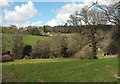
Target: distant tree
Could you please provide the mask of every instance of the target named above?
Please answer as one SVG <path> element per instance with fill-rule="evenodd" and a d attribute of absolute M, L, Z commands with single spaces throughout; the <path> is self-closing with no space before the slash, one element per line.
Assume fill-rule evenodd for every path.
<path fill-rule="evenodd" d="M 13 55 L 15 59 L 17 59 L 21 58 L 24 44 L 23 41 L 23 35 L 19 34 L 19 32 L 15 32 L 12 36 L 13 41 L 12 44 L 12 57 Z"/>
<path fill-rule="evenodd" d="M 33 47 L 32 52 L 31 56 L 32 54 L 32 58 L 49 58 L 50 56 L 49 57 L 50 53 L 50 49 L 51 41 L 49 40 L 41 40 L 43 41 L 38 41 L 36 45 L 34 46 Z"/>
<path fill-rule="evenodd" d="M 20 27 L 18 30 L 20 33 L 25 35 L 26 33 L 27 35 L 27 32 L 25 28 L 24 27 Z"/>
<path fill-rule="evenodd" d="M 27 32 L 32 35 L 40 35 L 40 33 L 37 27 L 32 26 L 28 26 L 27 28 Z"/>
<path fill-rule="evenodd" d="M 67 22 L 66 24 L 65 22 L 64 26 L 68 26 Z"/>
<path fill-rule="evenodd" d="M 2 26 L 2 33 L 7 33 L 14 34 L 17 30 L 18 32 L 18 28 L 14 25 L 10 25 L 12 26 Z"/>
<path fill-rule="evenodd" d="M 48 27 L 44 25 L 43 28 L 43 32 L 47 33 L 47 28 L 45 27 Z"/>

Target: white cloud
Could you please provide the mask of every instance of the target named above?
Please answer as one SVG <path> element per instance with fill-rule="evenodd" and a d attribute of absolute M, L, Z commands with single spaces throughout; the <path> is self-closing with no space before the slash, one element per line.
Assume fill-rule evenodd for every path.
<path fill-rule="evenodd" d="M 47 25 L 54 26 L 64 24 L 66 21 L 67 23 L 67 21 L 69 18 L 70 14 L 74 13 L 76 10 L 80 10 L 83 6 L 88 5 L 89 7 L 92 3 L 97 1 L 97 0 L 86 0 L 82 1 L 84 0 L 80 0 L 78 1 L 83 2 L 83 4 L 79 3 L 80 4 L 74 3 L 65 5 L 60 8 L 59 11 L 57 9 L 57 15 L 56 15 L 54 19 L 53 17 L 53 19 L 48 21 L 46 24 Z M 116 2 L 120 1 L 118 0 L 113 0 L 115 1 L 109 0 L 98 0 L 98 2 L 100 4 L 108 5 L 113 4 Z"/>
<path fill-rule="evenodd" d="M 38 20 L 39 21 L 32 22 L 28 21 L 20 23 L 14 23 L 8 22 L 3 24 L 4 26 L 15 25 L 18 27 L 22 27 L 31 26 L 43 26 L 43 25 L 42 21 Z"/>
<path fill-rule="evenodd" d="M 11 2 L 14 0 L 0 0 L 0 6 L 4 8 L 7 8 L 10 3 Z"/>
<path fill-rule="evenodd" d="M 28 20 L 33 17 L 37 14 L 37 12 L 36 8 L 35 8 L 33 3 L 30 1 L 26 2 L 28 3 L 21 5 L 23 6 L 16 6 L 14 10 L 12 11 L 6 10 L 8 9 L 4 10 L 5 15 L 4 19 L 7 21 L 8 21 L 16 23 L 22 23 Z"/>
<path fill-rule="evenodd" d="M 2 14 L 0 14 L 0 15 L 0 19 L 1 17 L 0 22 L 0 27 L 3 23 L 2 24 L 3 20 L 2 18 L 3 18 Z"/>
<path fill-rule="evenodd" d="M 34 22 L 30 25 L 33 26 L 42 26 L 42 24 L 43 26 L 42 21 L 39 20 Z"/>
<path fill-rule="evenodd" d="M 54 19 L 53 19 L 49 21 L 44 25 L 56 26 L 57 25 L 57 21 Z"/>
<path fill-rule="evenodd" d="M 5 21 L 9 23 L 17 25 L 17 26 L 34 25 L 38 26 L 42 25 L 42 22 L 40 21 L 41 20 L 30 23 L 29 20 L 30 19 L 34 17 L 36 15 L 41 16 L 41 14 L 37 14 L 37 12 L 36 8 L 35 8 L 33 3 L 30 1 L 27 2 L 27 3 L 20 6 L 16 6 L 14 10 L 12 11 L 5 9 L 4 10 L 5 15 L 4 20 Z M 90 5 L 91 2 L 96 2 L 96 0 L 79 0 L 79 1 L 84 3 L 85 4 L 77 3 L 73 3 L 65 5 L 60 8 L 56 10 L 52 9 L 53 12 L 57 12 L 56 16 L 51 20 L 50 20 L 44 25 L 49 25 L 54 26 L 64 24 L 69 18 L 70 14 L 74 13 L 74 11 L 79 10 L 85 5 Z M 14 0 L 0 0 L 0 6 L 4 8 L 5 8 L 10 4 L 8 3 Z M 107 5 L 112 3 L 112 2 L 114 3 L 120 0 L 113 0 L 115 1 L 109 0 L 98 0 L 99 3 L 103 4 L 107 4 Z"/>
<path fill-rule="evenodd" d="M 30 22 L 28 21 L 24 22 L 18 23 L 13 22 L 15 23 L 7 22 L 3 22 L 3 24 L 4 26 L 15 25 L 18 27 L 23 27 L 31 25 L 30 24 Z"/>
<path fill-rule="evenodd" d="M 120 1 L 118 0 L 98 0 L 99 5 L 100 4 L 103 5 L 108 5 L 106 6 L 112 5 Z M 97 1 L 97 0 L 96 0 L 93 2 Z"/>
<path fill-rule="evenodd" d="M 96 1 L 101 4 L 100 4 L 109 5 L 113 4 L 120 1 L 120 0 L 77 0 L 78 2 L 83 2 L 83 3 L 91 3 L 91 2 L 96 2 Z M 73 0 L 74 1 L 74 0 Z M 76 1 L 76 0 L 75 1 Z"/>
<path fill-rule="evenodd" d="M 87 4 L 83 4 L 79 3 L 80 4 L 74 3 L 70 3 L 72 4 L 68 4 L 61 7 L 57 13 L 57 15 L 55 16 L 56 17 L 46 23 L 46 25 L 54 26 L 64 24 L 66 21 L 67 23 L 67 21 L 69 18 L 70 14 L 74 13 L 76 10 L 79 10 L 85 5 Z"/>

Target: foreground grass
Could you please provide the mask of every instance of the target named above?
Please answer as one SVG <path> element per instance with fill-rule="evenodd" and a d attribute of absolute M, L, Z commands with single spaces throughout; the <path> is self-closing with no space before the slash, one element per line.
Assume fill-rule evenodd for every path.
<path fill-rule="evenodd" d="M 90 60 L 85 60 L 67 59 L 37 59 L 25 60 L 15 61 L 13 62 L 3 63 L 3 81 L 6 82 L 117 82 L 117 78 L 114 76 L 116 76 L 118 72 L 117 73 L 118 67 L 117 69 L 118 59 L 116 58 L 110 58 L 108 59 Z"/>

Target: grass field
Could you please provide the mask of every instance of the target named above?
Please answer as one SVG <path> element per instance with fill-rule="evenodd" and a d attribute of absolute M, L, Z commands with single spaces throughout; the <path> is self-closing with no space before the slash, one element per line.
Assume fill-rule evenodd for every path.
<path fill-rule="evenodd" d="M 24 43 L 24 44 L 31 45 L 32 45 L 32 46 L 36 44 L 38 40 L 42 40 L 50 38 L 45 36 L 41 36 L 29 35 L 25 35 L 23 39 Z M 11 34 L 2 34 L 3 45 L 4 44 L 5 45 L 4 49 L 5 48 L 4 50 L 8 51 L 11 50 L 11 45 L 12 41 L 13 43 L 12 36 Z M 11 43 L 9 43 L 10 41 Z"/>
<path fill-rule="evenodd" d="M 110 58 L 95 60 L 84 60 L 70 59 L 64 59 L 60 58 L 58 59 L 38 59 L 22 60 L 12 61 L 14 62 L 3 63 L 3 81 L 6 82 L 116 82 L 118 81 L 116 77 L 118 72 L 118 59 L 116 58 Z"/>

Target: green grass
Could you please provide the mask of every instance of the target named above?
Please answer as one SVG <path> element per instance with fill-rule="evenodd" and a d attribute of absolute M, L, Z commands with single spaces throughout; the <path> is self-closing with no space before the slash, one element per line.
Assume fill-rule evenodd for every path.
<path fill-rule="evenodd" d="M 39 40 L 44 40 L 49 38 L 51 37 L 40 36 L 28 35 L 24 35 L 23 41 L 24 43 L 25 44 L 34 46 L 37 42 Z M 11 50 L 11 43 L 13 42 L 12 37 L 12 35 L 10 34 L 4 34 L 3 32 L 2 37 L 4 46 L 5 44 L 4 50 L 7 51 Z"/>
<path fill-rule="evenodd" d="M 5 63 L 3 63 L 3 81 L 6 82 L 116 82 L 118 81 L 116 77 L 118 69 L 117 67 L 118 63 L 118 59 L 116 58 L 103 59 L 95 60 L 84 60 L 68 59 L 64 59 L 61 58 L 57 59 L 38 59 L 22 60 Z"/>
<path fill-rule="evenodd" d="M 49 38 L 50 37 L 42 36 L 37 36 L 33 35 L 35 36 L 31 35 L 26 35 L 24 38 L 24 42 L 25 44 L 34 45 L 36 44 L 38 40 L 44 40 Z"/>

